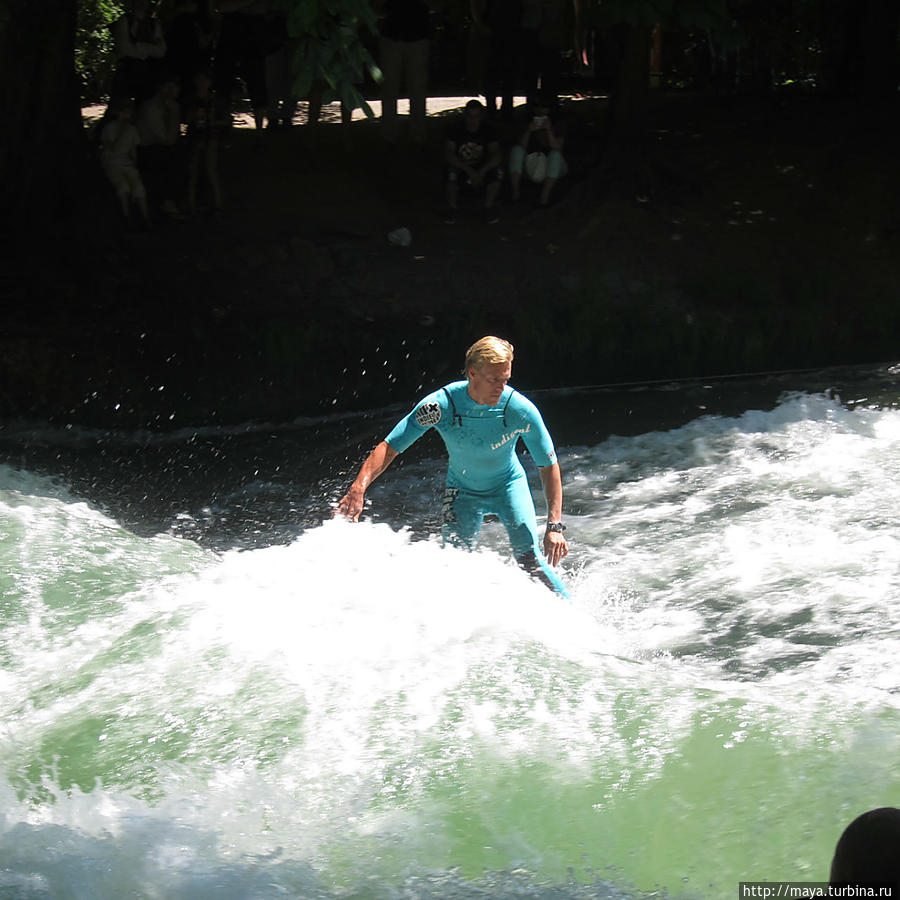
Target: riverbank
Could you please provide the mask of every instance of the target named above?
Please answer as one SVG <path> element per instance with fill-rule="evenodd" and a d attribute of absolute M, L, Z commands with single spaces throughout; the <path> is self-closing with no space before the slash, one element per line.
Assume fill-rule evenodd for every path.
<path fill-rule="evenodd" d="M 0 416 L 128 427 L 174 427 L 367 408 L 405 399 L 454 376 L 464 348 L 482 333 L 502 332 L 517 346 L 516 382 L 523 388 L 716 375 L 885 360 L 895 356 L 900 328 L 900 187 L 896 107 L 865 110 L 806 98 L 759 103 L 661 95 L 652 110 L 652 141 L 637 155 L 616 158 L 603 143 L 605 100 L 568 100 L 571 176 L 549 211 L 504 202 L 500 224 L 486 225 L 474 207 L 453 227 L 441 221 L 440 152 L 443 121 L 435 116 L 426 153 L 383 146 L 375 123 L 353 123 L 348 147 L 338 124 L 265 133 L 233 128 L 222 151 L 225 212 L 142 230 L 110 228 L 116 213 L 100 174 L 79 225 L 23 242 L 3 280 L 9 311 L 0 345 Z M 402 226 L 412 233 L 409 246 L 392 245 L 387 235 Z"/>

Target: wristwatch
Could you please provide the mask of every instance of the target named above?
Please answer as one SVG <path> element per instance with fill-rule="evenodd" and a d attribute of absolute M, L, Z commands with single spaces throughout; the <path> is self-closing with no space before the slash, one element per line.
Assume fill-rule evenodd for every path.
<path fill-rule="evenodd" d="M 561 533 L 566 530 L 566 526 L 561 522 L 548 522 L 546 526 L 546 532 L 557 532 Z"/>

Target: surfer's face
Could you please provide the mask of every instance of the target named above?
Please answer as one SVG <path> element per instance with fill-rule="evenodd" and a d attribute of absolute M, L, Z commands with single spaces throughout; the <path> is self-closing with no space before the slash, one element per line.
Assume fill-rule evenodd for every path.
<path fill-rule="evenodd" d="M 481 366 L 468 369 L 468 392 L 470 396 L 476 403 L 494 406 L 499 402 L 502 393 L 511 375 L 511 363 L 487 363 Z"/>

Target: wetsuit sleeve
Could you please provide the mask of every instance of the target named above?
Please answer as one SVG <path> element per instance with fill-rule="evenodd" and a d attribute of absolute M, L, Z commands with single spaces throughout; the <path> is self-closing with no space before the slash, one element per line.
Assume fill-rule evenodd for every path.
<path fill-rule="evenodd" d="M 512 401 L 515 405 L 515 415 L 522 418 L 523 425 L 528 426 L 522 436 L 528 450 L 538 467 L 550 466 L 558 461 L 552 439 L 537 408 L 531 401 L 519 394 L 515 394 Z"/>
<path fill-rule="evenodd" d="M 449 417 L 449 406 L 446 393 L 442 390 L 430 394 L 417 404 L 411 412 L 397 423 L 385 439 L 392 449 L 398 453 L 402 453 L 427 431 Z"/>

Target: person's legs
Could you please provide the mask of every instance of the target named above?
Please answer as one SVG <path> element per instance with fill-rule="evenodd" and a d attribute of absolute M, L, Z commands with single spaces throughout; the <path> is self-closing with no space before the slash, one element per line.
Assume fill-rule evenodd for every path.
<path fill-rule="evenodd" d="M 129 216 L 130 207 L 129 206 L 130 190 L 128 181 L 121 167 L 116 165 L 111 165 L 106 168 L 107 176 L 115 192 L 123 218 L 127 220 Z"/>
<path fill-rule="evenodd" d="M 426 141 L 427 133 L 427 103 L 429 40 L 423 39 L 418 41 L 409 42 L 404 45 L 405 76 L 410 105 L 410 133 L 412 141 L 422 146 Z"/>
<path fill-rule="evenodd" d="M 549 151 L 547 162 L 547 177 L 557 179 L 567 174 L 567 165 L 564 157 L 561 151 L 553 149 Z"/>
<path fill-rule="evenodd" d="M 292 95 L 292 81 L 290 67 L 290 59 L 291 45 L 286 45 L 275 52 L 265 56 L 265 83 L 267 99 L 267 126 L 271 128 L 281 125 L 286 127 L 291 125 L 296 110 L 297 100 Z"/>
<path fill-rule="evenodd" d="M 511 195 L 513 200 L 519 200 L 520 196 L 520 191 L 521 179 L 526 153 L 525 149 L 518 143 L 511 148 L 509 156 L 509 168 Z"/>
<path fill-rule="evenodd" d="M 265 59 L 265 78 L 267 102 L 266 116 L 268 128 L 276 128 L 280 123 L 280 117 L 279 102 L 283 95 L 283 48 L 267 55 Z"/>
<path fill-rule="evenodd" d="M 445 488 L 442 500 L 442 538 L 445 545 L 459 546 L 470 550 L 474 549 L 481 529 L 484 513 L 481 499 L 463 491 L 449 483 Z"/>
<path fill-rule="evenodd" d="M 487 183 L 485 191 L 485 208 L 489 210 L 493 208 L 501 186 L 502 181 L 500 177 L 492 177 L 490 181 Z"/>
<path fill-rule="evenodd" d="M 518 27 L 515 23 L 504 29 L 504 31 L 498 42 L 502 47 L 500 54 L 500 62 L 502 90 L 501 112 L 505 118 L 510 118 L 513 113 L 513 105 L 516 86 L 517 66 L 516 56 L 518 51 L 516 45 L 518 38 Z"/>
<path fill-rule="evenodd" d="M 263 130 L 266 115 L 267 103 L 264 81 L 255 70 L 260 68 L 253 59 L 250 63 L 250 70 L 246 71 L 244 78 L 248 86 L 248 90 L 256 131 Z M 251 69 L 255 74 L 250 74 Z M 248 85 L 252 84 L 252 90 Z"/>
<path fill-rule="evenodd" d="M 498 110 L 498 104 L 502 98 L 503 85 L 501 71 L 501 58 L 504 50 L 503 46 L 502 36 L 498 34 L 496 26 L 492 26 L 487 39 L 487 56 L 484 68 L 483 86 L 486 105 L 489 115 L 495 114 Z"/>
<path fill-rule="evenodd" d="M 459 206 L 459 199 L 460 191 L 458 171 L 448 166 L 445 177 L 445 190 L 448 209 L 451 215 L 455 214 L 458 210 Z"/>
<path fill-rule="evenodd" d="M 537 531 L 535 511 L 527 479 L 524 475 L 509 484 L 502 497 L 498 498 L 495 510 L 506 528 L 515 558 L 518 564 L 533 577 L 541 581 L 552 590 L 568 598 L 568 593 L 558 574 L 546 560 L 542 551 Z"/>
<path fill-rule="evenodd" d="M 380 52 L 381 66 L 384 78 L 382 84 L 381 96 L 382 102 L 382 119 L 383 133 L 386 140 L 392 142 L 396 141 L 398 136 L 397 103 L 400 87 L 400 82 L 402 67 L 402 48 L 400 43 L 383 37 L 380 42 Z"/>
<path fill-rule="evenodd" d="M 567 173 L 567 166 L 564 158 L 561 152 L 557 150 L 551 150 L 548 155 L 547 168 L 547 174 L 542 186 L 540 197 L 540 202 L 543 206 L 548 204 L 550 195 L 558 179 Z"/>
<path fill-rule="evenodd" d="M 212 201 L 213 209 L 217 211 L 221 210 L 223 205 L 221 184 L 219 179 L 218 170 L 218 142 L 215 138 L 211 138 L 208 142 L 206 150 L 206 173 Z"/>
<path fill-rule="evenodd" d="M 149 222 L 149 214 L 146 191 L 140 173 L 136 166 L 131 166 L 127 171 L 130 184 L 130 193 L 131 197 L 138 209 L 144 222 Z"/>
<path fill-rule="evenodd" d="M 308 99 L 307 118 L 307 125 L 310 126 L 318 125 L 321 113 L 322 101 L 324 89 L 324 83 L 320 78 L 312 82 Z"/>
<path fill-rule="evenodd" d="M 280 111 L 282 120 L 282 126 L 287 129 L 294 124 L 294 117 L 296 114 L 298 103 L 298 99 L 289 92 L 283 98 Z"/>
<path fill-rule="evenodd" d="M 189 136 L 188 140 L 190 145 L 189 152 L 188 175 L 188 211 L 192 214 L 197 213 L 197 204 L 199 173 L 201 159 L 205 154 L 205 142 L 197 138 L 192 138 Z"/>
<path fill-rule="evenodd" d="M 155 147 L 156 152 L 157 168 L 159 175 L 159 194 L 161 211 L 170 216 L 179 216 L 176 200 L 178 193 L 177 180 L 178 150 L 177 146 Z"/>
<path fill-rule="evenodd" d="M 486 173 L 485 196 L 485 221 L 489 224 L 496 224 L 500 217 L 496 202 L 502 183 L 503 175 L 503 171 L 501 167 L 497 167 Z"/>

